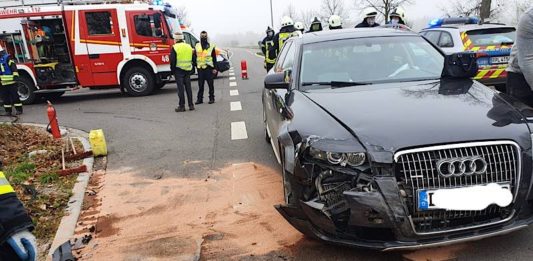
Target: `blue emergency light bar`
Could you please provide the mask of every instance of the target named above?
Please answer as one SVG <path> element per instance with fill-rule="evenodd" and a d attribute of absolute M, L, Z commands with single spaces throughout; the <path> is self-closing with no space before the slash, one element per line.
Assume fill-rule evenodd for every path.
<path fill-rule="evenodd" d="M 449 18 L 438 18 L 434 19 L 429 22 L 429 28 L 433 28 L 440 27 L 444 25 L 455 24 L 479 24 L 480 20 L 479 18 L 475 17 L 451 17 Z"/>

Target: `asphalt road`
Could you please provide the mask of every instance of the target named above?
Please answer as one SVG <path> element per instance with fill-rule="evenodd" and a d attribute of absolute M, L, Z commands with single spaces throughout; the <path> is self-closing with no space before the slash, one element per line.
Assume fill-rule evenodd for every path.
<path fill-rule="evenodd" d="M 121 95 L 118 90 L 93 91 L 85 90 L 69 93 L 55 102 L 61 125 L 86 130 L 104 128 L 109 150 L 108 169 L 119 169 L 125 166 L 131 167 L 139 175 L 148 178 L 182 177 L 204 179 L 208 170 L 216 170 L 232 163 L 247 162 L 254 162 L 279 170 L 275 157 L 270 146 L 264 142 L 264 132 L 262 120 L 261 94 L 265 72 L 260 58 L 254 55 L 252 50 L 235 49 L 232 60 L 235 70 L 237 86 L 230 87 L 230 76 L 225 72 L 216 82 L 216 103 L 212 105 L 205 104 L 197 106 L 195 112 L 175 113 L 174 109 L 177 103 L 176 87 L 173 83 L 151 96 L 134 98 Z M 421 260 L 442 260 L 436 257 L 442 253 L 448 258 L 455 257 L 459 260 L 533 260 L 532 227 L 512 234 L 462 245 L 455 248 L 447 248 L 421 253 Z M 296 254 L 298 259 L 307 260 L 315 259 L 358 260 L 400 260 L 403 253 L 379 253 L 318 244 L 313 248 Z M 25 107 L 25 114 L 19 121 L 47 124 L 46 105 L 41 103 Z M 241 80 L 239 66 L 242 59 L 248 60 L 249 80 Z M 246 134 L 246 139 L 232 140 L 232 123 L 244 122 L 246 133 L 233 125 L 233 136 Z M 231 111 L 231 102 L 240 102 L 241 110 Z M 238 95 L 230 95 L 230 90 L 238 90 Z M 196 95 L 197 85 L 193 80 L 193 91 Z M 238 109 L 238 104 L 234 104 L 234 109 Z"/>

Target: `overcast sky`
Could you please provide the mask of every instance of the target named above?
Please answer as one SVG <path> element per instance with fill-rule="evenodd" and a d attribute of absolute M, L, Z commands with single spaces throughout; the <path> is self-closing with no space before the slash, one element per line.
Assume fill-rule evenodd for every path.
<path fill-rule="evenodd" d="M 229 34 L 252 31 L 255 32 L 264 32 L 267 26 L 270 25 L 270 4 L 269 0 L 228 0 L 224 1 L 218 0 L 168 0 L 173 4 L 179 6 L 186 6 L 193 27 L 196 32 L 204 30 L 209 31 L 212 35 L 223 34 Z M 443 15 L 440 7 L 447 1 L 431 0 L 415 0 L 413 5 L 403 7 L 405 8 L 407 17 L 411 20 L 417 20 L 422 18 L 439 17 Z M 281 18 L 282 14 L 291 2 L 297 10 L 306 9 L 320 10 L 321 0 L 272 0 L 274 12 L 274 23 L 277 27 Z M 345 0 L 346 7 L 352 10 L 352 17 L 356 18 L 358 15 L 354 8 L 352 0 Z"/>

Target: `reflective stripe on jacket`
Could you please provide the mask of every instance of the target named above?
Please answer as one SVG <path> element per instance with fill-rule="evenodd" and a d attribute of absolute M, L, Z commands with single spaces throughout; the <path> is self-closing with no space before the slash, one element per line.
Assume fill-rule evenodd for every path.
<path fill-rule="evenodd" d="M 7 54 L 0 58 L 0 80 L 2 85 L 10 85 L 15 84 L 14 78 L 15 76 L 19 76 L 17 71 L 14 71 L 10 68 L 15 64 L 13 60 L 10 59 L 8 54 Z"/>
<path fill-rule="evenodd" d="M 13 188 L 9 183 L 7 179 L 2 171 L 0 171 L 0 195 L 2 195 L 15 192 Z"/>
<path fill-rule="evenodd" d="M 183 43 L 178 43 L 173 46 L 174 49 L 176 54 L 176 67 L 185 71 L 190 71 L 194 68 L 192 63 L 193 59 L 193 49 L 189 44 L 182 42 Z"/>
<path fill-rule="evenodd" d="M 284 44 L 289 38 L 293 36 L 293 33 L 291 32 L 282 32 L 284 33 L 279 33 L 279 48 L 278 52 L 280 52 Z"/>
<path fill-rule="evenodd" d="M 205 69 L 209 66 L 215 68 L 213 59 L 211 55 L 215 47 L 215 45 L 211 44 L 210 45 L 208 49 L 204 50 L 202 48 L 201 42 L 196 44 L 197 64 L 197 68 L 201 69 Z"/>
<path fill-rule="evenodd" d="M 274 41 L 266 41 L 265 44 L 265 50 L 266 48 L 265 57 L 265 62 L 268 64 L 274 64 L 276 61 L 276 59 L 271 59 L 271 52 L 273 49 L 274 45 Z"/>

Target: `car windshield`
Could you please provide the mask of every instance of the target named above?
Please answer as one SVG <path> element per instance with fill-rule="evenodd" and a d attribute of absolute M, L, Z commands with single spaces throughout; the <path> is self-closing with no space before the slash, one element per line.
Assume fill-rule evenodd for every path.
<path fill-rule="evenodd" d="M 307 89 L 312 88 L 318 88 L 328 82 L 354 82 L 370 84 L 377 83 L 424 80 L 440 78 L 444 63 L 444 56 L 430 44 L 418 36 L 403 36 L 399 37 L 381 37 L 350 39 L 315 43 L 304 45 L 303 51 L 300 83 Z"/>
<path fill-rule="evenodd" d="M 472 42 L 474 46 L 494 45 L 509 44 L 513 44 L 516 38 L 516 32 L 514 28 L 491 28 L 487 29 L 471 30 L 466 32 Z"/>

